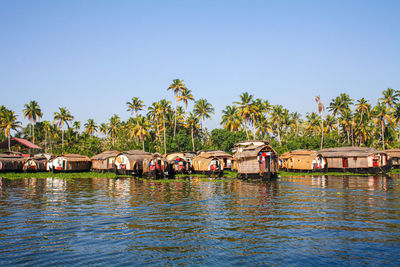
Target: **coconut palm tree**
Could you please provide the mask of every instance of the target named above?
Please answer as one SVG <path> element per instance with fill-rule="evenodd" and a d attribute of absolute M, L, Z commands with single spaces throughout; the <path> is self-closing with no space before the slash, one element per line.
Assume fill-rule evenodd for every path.
<path fill-rule="evenodd" d="M 107 123 L 101 123 L 99 127 L 99 133 L 102 134 L 106 135 L 108 130 L 108 126 Z"/>
<path fill-rule="evenodd" d="M 32 100 L 27 104 L 24 105 L 23 113 L 25 118 L 28 118 L 31 124 L 31 135 L 33 144 L 35 142 L 34 137 L 34 125 L 38 119 L 40 119 L 43 115 L 42 111 L 41 111 L 40 107 L 36 101 Z"/>
<path fill-rule="evenodd" d="M 325 107 L 321 100 L 319 95 L 315 97 L 315 100 L 318 105 L 318 111 L 320 116 L 321 126 L 321 144 L 320 148 L 322 151 L 323 146 L 324 136 L 323 116 L 322 113 L 325 109 Z"/>
<path fill-rule="evenodd" d="M 198 99 L 200 100 L 196 101 L 194 108 L 194 114 L 202 118 L 202 130 L 205 131 L 206 131 L 205 122 L 205 118 L 209 118 L 212 116 L 209 114 L 214 114 L 214 109 L 212 105 L 205 99 Z"/>
<path fill-rule="evenodd" d="M 68 122 L 73 120 L 74 117 L 71 114 L 65 107 L 60 107 L 59 110 L 59 112 L 54 112 L 54 118 L 53 123 L 56 123 L 57 127 L 62 129 L 62 150 L 64 146 L 64 124 L 66 124 L 69 129 L 69 125 Z"/>
<path fill-rule="evenodd" d="M 97 132 L 98 127 L 94 120 L 95 119 L 88 119 L 86 123 L 84 124 L 85 128 L 85 133 L 89 135 L 89 136 L 92 135 Z"/>
<path fill-rule="evenodd" d="M 81 126 L 81 122 L 79 121 L 74 121 L 73 126 L 73 130 L 74 128 L 76 135 L 75 133 L 76 141 L 77 143 L 79 132 L 79 130 Z"/>
<path fill-rule="evenodd" d="M 12 111 L 5 108 L 1 110 L 0 115 L 0 127 L 3 132 L 4 130 L 4 134 L 7 139 L 8 137 L 8 147 L 9 151 L 11 151 L 10 146 L 11 130 L 16 130 L 22 126 L 20 126 L 21 122 L 17 120 L 17 115 Z"/>
<path fill-rule="evenodd" d="M 144 102 L 145 101 L 140 100 L 139 97 L 133 97 L 131 101 L 132 102 L 126 102 L 126 104 L 128 107 L 127 111 L 130 111 L 133 116 L 134 111 L 136 114 L 136 119 L 138 116 L 138 111 L 141 111 L 145 107 Z"/>
<path fill-rule="evenodd" d="M 256 113 L 255 107 L 253 104 L 253 95 L 251 95 L 247 92 L 240 94 L 240 100 L 239 102 L 235 102 L 233 103 L 238 105 L 238 113 L 243 119 L 246 133 L 247 139 L 249 139 L 248 128 L 248 123 L 251 118 L 252 114 Z"/>
<path fill-rule="evenodd" d="M 191 90 L 184 87 L 182 91 L 181 90 L 181 94 L 177 96 L 177 102 L 183 101 L 185 107 L 184 110 L 184 116 L 186 116 L 186 114 L 189 100 L 190 101 L 194 101 L 194 96 L 193 98 L 192 92 Z"/>
<path fill-rule="evenodd" d="M 145 138 L 150 136 L 149 130 L 150 126 L 150 124 L 146 117 L 140 116 L 138 116 L 135 120 L 134 126 L 133 127 L 130 132 L 130 136 L 132 137 L 135 136 L 139 138 L 142 142 L 143 151 L 145 150 L 144 143 Z"/>
<path fill-rule="evenodd" d="M 220 124 L 224 126 L 224 128 L 229 130 L 230 132 L 234 132 L 238 131 L 242 122 L 241 118 L 238 114 L 238 110 L 236 106 L 234 105 L 230 106 L 228 104 L 222 112 L 222 120 Z"/>
<path fill-rule="evenodd" d="M 174 138 L 176 134 L 176 113 L 178 98 L 186 87 L 187 86 L 183 83 L 184 81 L 185 80 L 175 79 L 174 78 L 172 85 L 171 83 L 167 90 L 172 90 L 174 93 L 175 97 L 175 117 L 174 134 Z"/>
<path fill-rule="evenodd" d="M 378 102 L 376 106 L 375 106 L 373 110 L 374 118 L 374 123 L 381 126 L 382 147 L 383 149 L 384 151 L 385 149 L 385 130 L 386 122 L 390 121 L 391 120 L 391 116 L 390 112 L 384 102 Z"/>
<path fill-rule="evenodd" d="M 284 109 L 282 105 L 275 105 L 272 107 L 271 114 L 271 122 L 276 130 L 279 144 L 281 145 L 281 133 L 282 121 L 284 114 Z"/>
<path fill-rule="evenodd" d="M 51 123 L 49 121 L 45 120 L 42 123 L 43 129 L 45 133 L 45 152 L 47 152 L 47 140 L 48 134 L 51 130 Z"/>
<path fill-rule="evenodd" d="M 193 152 L 197 151 L 195 149 L 194 136 L 194 132 L 199 130 L 199 117 L 194 114 L 195 113 L 189 112 L 189 115 L 186 120 L 186 125 L 191 131 L 191 135 L 193 151 Z"/>
<path fill-rule="evenodd" d="M 110 118 L 108 126 L 107 133 L 110 137 L 112 141 L 112 145 L 114 148 L 115 143 L 115 139 L 118 133 L 121 123 L 121 121 L 118 115 L 115 114 Z"/>
<path fill-rule="evenodd" d="M 395 90 L 391 88 L 386 88 L 388 89 L 382 92 L 383 97 L 379 98 L 378 100 L 382 101 L 382 103 L 387 105 L 388 108 L 392 108 L 398 101 L 400 96 L 399 91 Z"/>
<path fill-rule="evenodd" d="M 158 105 L 157 106 L 157 112 L 160 116 L 161 115 L 163 123 L 164 143 L 164 154 L 167 153 L 166 146 L 166 125 L 165 127 L 166 114 L 170 113 L 171 111 L 171 102 L 164 99 L 163 99 L 161 100 L 160 100 Z"/>

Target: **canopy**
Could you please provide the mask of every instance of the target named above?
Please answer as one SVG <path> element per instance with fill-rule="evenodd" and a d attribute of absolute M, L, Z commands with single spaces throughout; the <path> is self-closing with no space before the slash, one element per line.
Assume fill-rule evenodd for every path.
<path fill-rule="evenodd" d="M 29 148 L 34 149 L 42 149 L 42 148 L 38 146 L 27 140 L 21 138 L 11 137 L 10 140 L 10 146 L 13 146 L 17 144 L 21 144 Z M 8 140 L 6 140 L 0 143 L 0 148 L 8 148 Z"/>

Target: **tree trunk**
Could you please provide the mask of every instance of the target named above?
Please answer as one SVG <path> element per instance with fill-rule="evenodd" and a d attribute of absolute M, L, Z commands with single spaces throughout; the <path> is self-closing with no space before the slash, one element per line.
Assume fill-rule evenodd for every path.
<path fill-rule="evenodd" d="M 10 133 L 8 133 L 8 147 L 9 151 L 11 151 L 10 146 Z"/>
<path fill-rule="evenodd" d="M 385 150 L 385 144 L 384 129 L 384 125 L 383 121 L 381 122 L 382 128 L 382 134 L 383 146 L 383 150 Z"/>
<path fill-rule="evenodd" d="M 193 127 L 191 127 L 191 134 L 192 140 L 193 152 L 195 152 L 194 135 L 193 137 Z"/>
<path fill-rule="evenodd" d="M 163 139 L 164 143 L 164 154 L 168 153 L 166 151 L 166 136 L 165 121 L 165 115 L 163 112 L 163 125 L 164 137 L 164 141 Z"/>
<path fill-rule="evenodd" d="M 174 124 L 174 138 L 176 134 L 176 117 L 177 105 L 177 101 L 175 98 L 175 109 Z"/>
<path fill-rule="evenodd" d="M 321 150 L 323 149 L 324 135 L 323 119 L 322 114 L 321 113 Z"/>
<path fill-rule="evenodd" d="M 143 151 L 145 151 L 144 142 L 144 137 L 142 140 Z"/>
<path fill-rule="evenodd" d="M 64 143 L 64 130 L 62 127 L 62 149 L 63 151 Z"/>
<path fill-rule="evenodd" d="M 33 142 L 31 143 L 35 143 L 35 132 L 34 125 L 32 122 L 32 133 L 33 139 L 32 137 Z"/>
<path fill-rule="evenodd" d="M 45 131 L 45 153 L 47 153 L 47 131 Z"/>

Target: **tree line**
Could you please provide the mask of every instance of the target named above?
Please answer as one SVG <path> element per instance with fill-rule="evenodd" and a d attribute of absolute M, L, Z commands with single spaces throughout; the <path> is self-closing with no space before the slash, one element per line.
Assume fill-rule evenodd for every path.
<path fill-rule="evenodd" d="M 281 105 L 273 105 L 266 99 L 256 98 L 247 92 L 241 93 L 238 99 L 222 111 L 221 128 L 208 131 L 205 122 L 215 111 L 213 106 L 205 99 L 195 99 L 191 90 L 187 88 L 183 80 L 174 79 L 167 89 L 174 94 L 174 104 L 164 98 L 148 106 L 137 96 L 126 102 L 126 107 L 131 116 L 124 122 L 116 113 L 106 122 L 98 124 L 91 117 L 84 123 L 75 120 L 71 112 L 65 107 L 60 107 L 58 111 L 54 112 L 52 120 L 39 121 L 43 116 L 41 108 L 35 99 L 24 105 L 23 115 L 30 123 L 24 128 L 15 113 L 1 104 L 0 109 L 0 129 L 3 133 L 0 138 L 3 141 L 10 138 L 12 130 L 16 131 L 16 136 L 26 138 L 43 147 L 45 152 L 54 153 L 77 153 L 91 156 L 105 150 L 114 149 L 122 151 L 132 149 L 141 149 L 152 152 L 196 151 L 206 149 L 220 149 L 229 152 L 235 142 L 253 139 L 269 140 L 279 153 L 296 149 L 318 149 L 324 147 L 347 146 L 362 146 L 375 147 L 383 149 L 395 147 L 399 147 L 400 100 L 400 91 L 389 88 L 381 92 L 382 96 L 374 106 L 365 98 L 354 100 L 345 92 L 330 101 L 326 108 L 319 95 L 315 97 L 315 111 L 307 113 L 304 117 L 299 112 L 292 112 Z M 193 109 L 188 111 L 188 102 L 194 102 Z"/>

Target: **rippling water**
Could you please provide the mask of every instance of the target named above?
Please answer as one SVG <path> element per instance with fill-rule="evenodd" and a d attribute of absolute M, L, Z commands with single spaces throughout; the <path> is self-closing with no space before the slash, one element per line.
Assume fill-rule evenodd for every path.
<path fill-rule="evenodd" d="M 133 178 L 119 179 L 80 179 L 68 180 L 52 178 L 11 180 L 1 179 L 0 196 L 0 265 L 124 265 L 308 265 L 400 265 L 400 177 L 311 177 L 283 178 L 269 182 L 256 182 L 237 180 L 222 181 L 193 178 L 186 181 L 166 183 L 137 180 Z"/>

